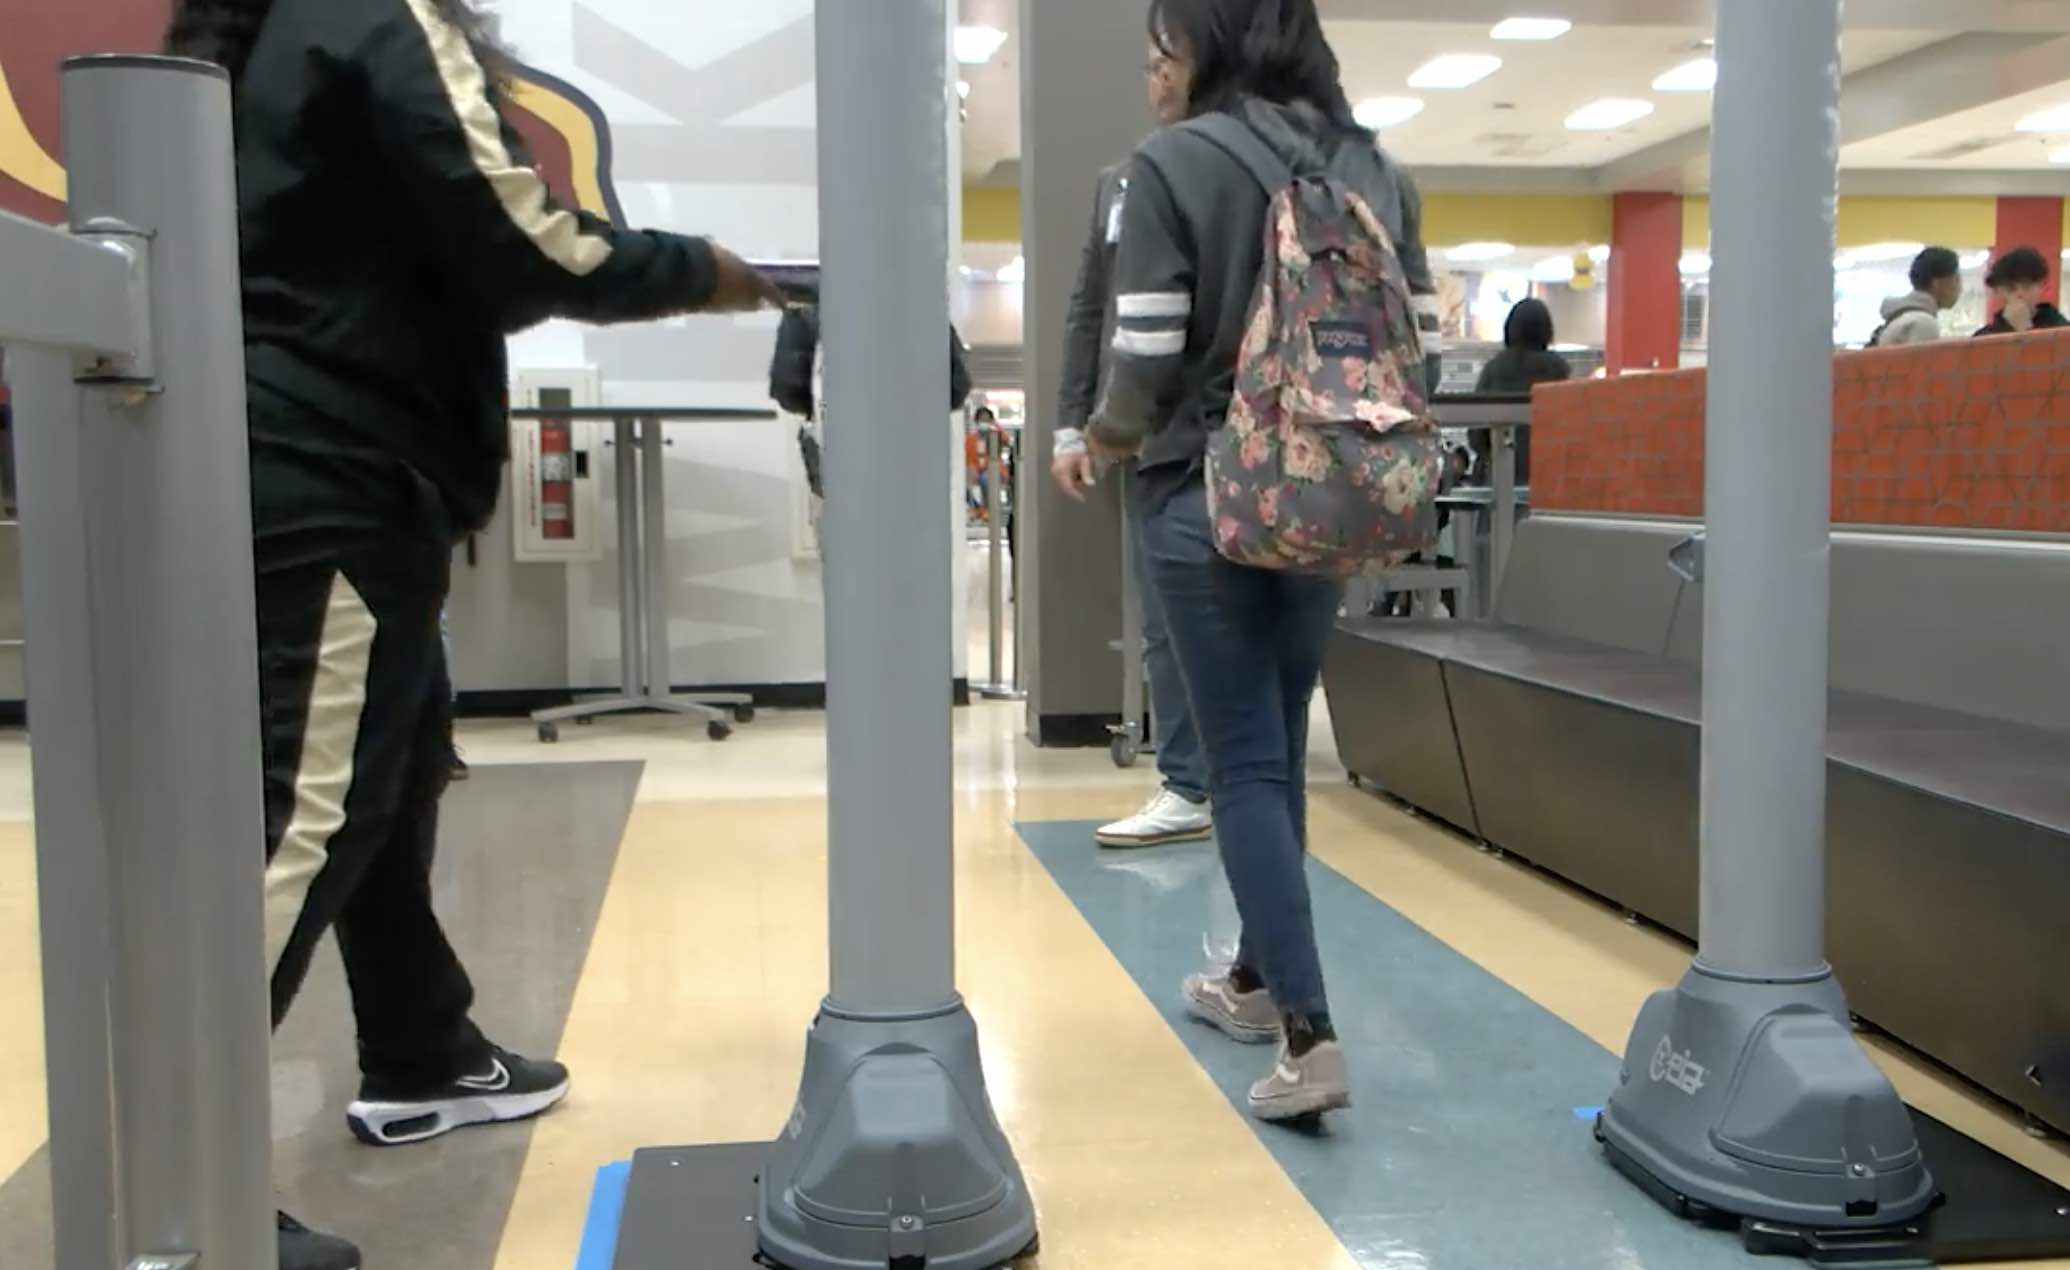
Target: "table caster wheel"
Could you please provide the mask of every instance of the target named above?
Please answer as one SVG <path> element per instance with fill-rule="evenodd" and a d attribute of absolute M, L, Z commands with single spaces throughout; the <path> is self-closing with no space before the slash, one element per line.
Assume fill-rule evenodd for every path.
<path fill-rule="evenodd" d="M 748 704 L 734 707 L 733 714 L 735 722 L 741 725 L 747 725 L 753 723 L 756 717 L 756 709 L 754 705 Z"/>
<path fill-rule="evenodd" d="M 548 744 L 557 743 L 559 739 L 559 730 L 557 725 L 553 723 L 543 723 L 538 725 L 537 732 L 538 740 L 542 743 Z"/>
<path fill-rule="evenodd" d="M 733 732 L 732 726 L 721 720 L 714 720 L 708 724 L 707 731 L 708 737 L 715 742 L 722 742 L 729 739 Z"/>
<path fill-rule="evenodd" d="M 1122 734 L 1116 734 L 1110 742 L 1110 753 L 1113 762 L 1118 768 L 1127 769 L 1134 767 L 1140 756 L 1140 744 L 1132 737 Z"/>

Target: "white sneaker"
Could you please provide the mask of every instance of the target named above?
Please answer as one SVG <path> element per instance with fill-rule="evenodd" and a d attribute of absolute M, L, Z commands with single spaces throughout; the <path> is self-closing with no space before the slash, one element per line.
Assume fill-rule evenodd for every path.
<path fill-rule="evenodd" d="M 1232 986 L 1227 973 L 1217 975 L 1197 974 L 1183 980 L 1182 994 L 1188 1014 L 1215 1027 L 1234 1040 L 1247 1044 L 1267 1043 L 1280 1039 L 1281 1022 L 1268 992 L 1261 988 L 1249 993 L 1240 993 Z"/>
<path fill-rule="evenodd" d="M 1100 828 L 1093 835 L 1100 845 L 1111 848 L 1137 848 L 1208 839 L 1214 830 L 1208 805 L 1192 803 L 1169 789 L 1161 789 L 1144 808 L 1132 816 Z"/>
<path fill-rule="evenodd" d="M 1346 1057 L 1336 1041 L 1320 1041 L 1298 1059 L 1283 1044 L 1274 1069 L 1250 1088 L 1248 1102 L 1253 1115 L 1259 1119 L 1274 1122 L 1306 1117 L 1349 1107 L 1352 1102 Z"/>

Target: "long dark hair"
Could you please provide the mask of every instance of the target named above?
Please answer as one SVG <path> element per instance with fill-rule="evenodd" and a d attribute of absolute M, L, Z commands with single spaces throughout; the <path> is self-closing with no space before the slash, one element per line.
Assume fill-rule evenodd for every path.
<path fill-rule="evenodd" d="M 1339 129 L 1370 134 L 1358 124 L 1342 86 L 1340 64 L 1325 35 L 1314 0 L 1152 0 L 1147 24 L 1152 42 L 1167 55 L 1189 57 L 1195 67 L 1188 116 L 1235 110 L 1246 96 L 1284 105 L 1308 103 Z"/>
<path fill-rule="evenodd" d="M 165 53 L 217 63 L 228 70 L 234 83 L 240 79 L 274 5 L 274 0 L 177 0 L 164 42 Z M 494 28 L 493 19 L 467 0 L 432 0 L 441 12 L 464 32 L 495 85 L 506 77 L 510 64 Z M 328 0 L 332 3 L 355 3 L 359 0 Z"/>
<path fill-rule="evenodd" d="M 1536 298 L 1525 298 L 1513 307 L 1505 322 L 1504 343 L 1507 348 L 1523 353 L 1542 352 L 1549 350 L 1555 336 L 1555 325 L 1550 309 L 1543 301 Z"/>

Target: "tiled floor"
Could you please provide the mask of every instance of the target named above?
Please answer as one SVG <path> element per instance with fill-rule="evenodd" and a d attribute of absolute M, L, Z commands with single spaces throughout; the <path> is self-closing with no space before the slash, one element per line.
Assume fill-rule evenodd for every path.
<path fill-rule="evenodd" d="M 956 714 L 959 977 L 982 1029 L 993 1095 L 1041 1209 L 1044 1270 L 1163 1266 L 1477 1270 L 1511 1266 L 1691 1270 L 1739 1261 L 1606 1180 L 1569 1105 L 1594 1101 L 1642 996 L 1680 974 L 1687 952 L 1540 876 L 1494 859 L 1345 785 L 1318 726 L 1313 830 L 1338 1014 L 1356 1012 L 1362 1103 L 1329 1138 L 1287 1144 L 1255 1131 L 1226 1095 L 1261 1055 L 1214 1051 L 1175 1021 L 1167 980 L 1200 950 L 1206 851 L 1101 859 L 1084 824 L 1134 809 L 1153 776 L 1115 771 L 1102 751 L 1036 751 L 1023 742 L 1020 706 L 990 703 Z M 560 746 L 541 747 L 521 723 L 472 725 L 462 737 L 479 776 L 453 792 L 443 880 L 447 914 L 482 983 L 484 1019 L 526 1046 L 559 1042 L 579 1081 L 572 1103 L 534 1128 L 494 1129 L 421 1152 L 373 1152 L 346 1143 L 340 1113 L 351 1070 L 343 1002 L 333 983 L 315 987 L 281 1039 L 279 1178 L 285 1199 L 312 1220 L 363 1238 L 374 1270 L 572 1270 L 597 1169 L 646 1145 L 767 1139 L 790 1110 L 806 1026 L 826 982 L 823 727 L 819 715 L 773 712 L 717 747 L 683 724 L 633 719 L 568 730 Z M 35 1160 L 44 1130 L 24 744 L 0 738 L 0 1179 L 0 1267 L 41 1270 Z M 1908 1095 L 2007 1152 L 2070 1182 L 2070 1158 L 1914 1061 L 1884 1054 Z M 1490 1176 L 1548 1178 L 1534 1200 L 1540 1223 L 1505 1222 L 1461 1180 L 1495 1137 L 1509 1146 Z M 1467 1115 L 1473 1080 L 1495 1080 L 1521 1054 L 1534 1058 Z M 1529 1103 L 1528 1125 L 1501 1112 Z"/>

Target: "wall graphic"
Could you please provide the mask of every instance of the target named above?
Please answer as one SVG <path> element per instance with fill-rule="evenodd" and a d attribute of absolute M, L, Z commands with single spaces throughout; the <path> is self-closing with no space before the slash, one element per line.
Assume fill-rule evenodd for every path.
<path fill-rule="evenodd" d="M 97 0 L 93 5 L 61 9 L 43 0 L 0 0 L 0 149 L 0 208 L 52 224 L 64 216 L 65 176 L 60 160 L 59 67 L 67 56 L 101 52 L 151 52 L 159 47 L 171 8 L 169 0 Z M 544 70 L 520 63 L 511 91 L 510 119 L 531 149 L 537 165 L 561 198 L 622 223 L 623 218 L 610 177 L 611 152 L 609 122 L 601 108 L 587 94 Z"/>

